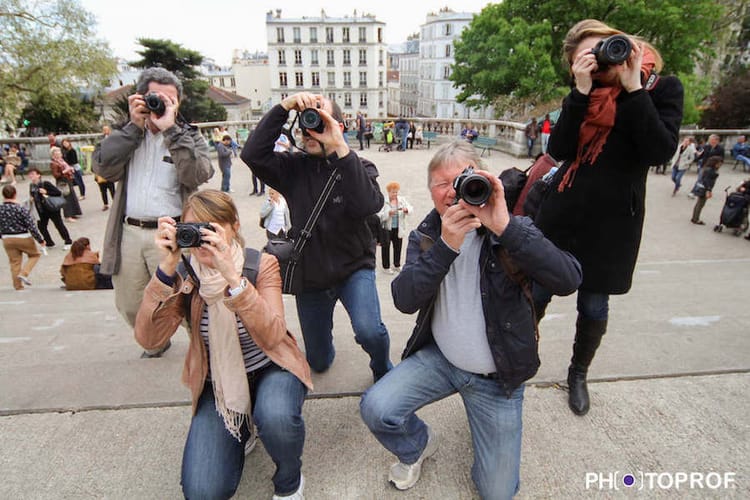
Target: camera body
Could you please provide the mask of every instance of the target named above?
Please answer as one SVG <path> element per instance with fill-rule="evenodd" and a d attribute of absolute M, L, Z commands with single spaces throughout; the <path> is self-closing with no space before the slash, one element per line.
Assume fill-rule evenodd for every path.
<path fill-rule="evenodd" d="M 150 92 L 145 95 L 144 99 L 147 109 L 158 117 L 163 116 L 166 110 L 166 106 L 162 99 L 155 92 Z"/>
<path fill-rule="evenodd" d="M 319 133 L 323 133 L 325 129 L 325 123 L 317 109 L 313 108 L 305 108 L 299 115 L 299 125 L 304 134 L 306 129 L 313 130 Z"/>
<path fill-rule="evenodd" d="M 178 248 L 184 248 L 199 247 L 206 241 L 202 239 L 201 229 L 204 228 L 214 231 L 213 226 L 206 222 L 196 222 L 192 223 L 176 223 L 176 234 L 175 238 Z"/>
<path fill-rule="evenodd" d="M 492 187 L 490 181 L 482 175 L 475 173 L 474 168 L 469 166 L 458 176 L 453 180 L 453 187 L 456 193 L 456 204 L 460 198 L 470 205 L 479 206 L 484 205 L 489 199 L 492 193 Z"/>
<path fill-rule="evenodd" d="M 596 44 L 590 51 L 596 56 L 597 63 L 600 69 L 613 65 L 618 65 L 624 63 L 628 58 L 631 52 L 632 48 L 631 42 L 627 36 L 618 34 L 603 39 Z"/>

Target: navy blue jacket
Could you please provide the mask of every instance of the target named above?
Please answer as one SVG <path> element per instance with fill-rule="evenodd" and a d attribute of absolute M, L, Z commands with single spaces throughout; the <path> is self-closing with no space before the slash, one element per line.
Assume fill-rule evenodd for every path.
<path fill-rule="evenodd" d="M 497 370 L 497 382 L 503 386 L 509 398 L 513 390 L 536 373 L 540 364 L 535 326 L 535 315 L 520 286 L 508 276 L 497 256 L 500 247 L 505 249 L 516 266 L 530 278 L 557 295 L 569 295 L 577 289 L 582 279 L 580 264 L 572 255 L 557 248 L 535 227 L 529 218 L 513 216 L 503 235 L 497 236 L 485 230 L 479 261 L 481 295 L 488 340 Z M 441 238 L 441 218 L 434 209 L 410 235 L 405 264 L 397 278 L 392 281 L 392 293 L 395 306 L 402 312 L 409 314 L 419 311 L 416 326 L 401 357 L 406 358 L 432 341 L 431 323 L 433 306 L 440 285 L 457 255 Z"/>

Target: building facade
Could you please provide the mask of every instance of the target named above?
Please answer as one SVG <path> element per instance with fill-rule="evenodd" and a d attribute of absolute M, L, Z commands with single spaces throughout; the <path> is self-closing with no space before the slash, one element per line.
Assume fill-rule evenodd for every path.
<path fill-rule="evenodd" d="M 420 44 L 419 35 L 408 37 L 405 47 L 405 51 L 400 55 L 399 61 L 400 98 L 399 103 L 400 115 L 405 116 L 414 116 L 417 114 L 419 93 L 419 88 Z"/>
<path fill-rule="evenodd" d="M 274 12 L 268 11 L 266 21 L 271 102 L 275 105 L 289 95 L 302 91 L 319 93 L 338 103 L 345 115 L 354 116 L 359 109 L 370 118 L 385 117 L 387 110 L 385 23 L 368 14 L 339 17 L 328 17 L 322 9 L 320 17 L 282 18 L 280 8 Z"/>

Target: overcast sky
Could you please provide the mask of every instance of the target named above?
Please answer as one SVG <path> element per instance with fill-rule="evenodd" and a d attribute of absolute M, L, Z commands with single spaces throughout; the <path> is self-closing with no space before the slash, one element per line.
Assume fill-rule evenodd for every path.
<path fill-rule="evenodd" d="M 320 16 L 321 7 L 329 17 L 351 16 L 353 12 L 374 14 L 377 20 L 386 23 L 385 40 L 388 44 L 404 42 L 407 36 L 418 31 L 421 24 L 425 23 L 426 15 L 446 6 L 457 12 L 478 12 L 491 1 L 485 0 L 408 0 L 404 1 L 382 0 L 358 2 L 318 0 L 290 0 L 273 2 L 265 0 L 127 0 L 115 2 L 102 0 L 80 0 L 81 5 L 97 18 L 99 37 L 107 41 L 115 56 L 131 60 L 139 59 L 135 52 L 142 47 L 135 42 L 140 37 L 169 39 L 213 59 L 220 65 L 230 65 L 233 48 L 266 51 L 265 12 L 282 8 L 282 18 L 292 18 Z"/>

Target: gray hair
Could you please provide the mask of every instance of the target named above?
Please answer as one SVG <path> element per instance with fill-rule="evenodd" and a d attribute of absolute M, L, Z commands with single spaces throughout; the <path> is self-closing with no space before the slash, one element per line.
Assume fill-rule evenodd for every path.
<path fill-rule="evenodd" d="M 161 67 L 152 67 L 144 70 L 139 76 L 136 86 L 136 92 L 143 95 L 143 94 L 147 93 L 149 83 L 154 82 L 166 85 L 173 85 L 178 90 L 178 98 L 182 100 L 183 89 L 182 84 L 175 74 Z"/>
<path fill-rule="evenodd" d="M 431 179 L 433 172 L 439 168 L 452 160 L 461 160 L 474 163 L 478 169 L 485 170 L 485 165 L 476 148 L 470 143 L 464 140 L 455 140 L 439 147 L 430 161 L 428 168 L 428 188 L 430 187 Z"/>

